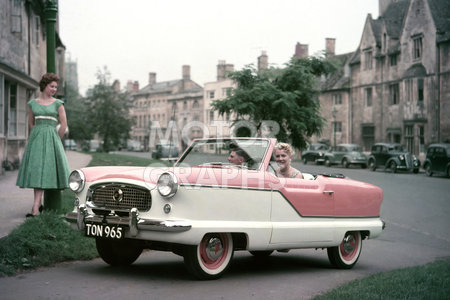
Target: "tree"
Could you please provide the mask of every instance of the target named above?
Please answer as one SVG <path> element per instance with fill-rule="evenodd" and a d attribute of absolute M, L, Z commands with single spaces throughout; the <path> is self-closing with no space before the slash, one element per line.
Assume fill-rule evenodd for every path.
<path fill-rule="evenodd" d="M 317 97 L 319 93 L 317 79 L 320 75 L 329 73 L 334 70 L 333 64 L 320 57 L 311 57 L 307 58 L 292 58 L 283 69 L 275 68 L 268 69 L 262 72 L 258 72 L 251 66 L 247 66 L 242 70 L 230 73 L 230 78 L 237 82 L 237 87 L 227 99 L 217 100 L 212 103 L 213 108 L 221 115 L 234 112 L 237 116 L 235 123 L 241 120 L 251 121 L 260 135 L 264 119 L 274 121 L 280 126 L 275 135 L 279 141 L 289 142 L 295 147 L 300 149 L 304 148 L 309 137 L 315 134 L 320 134 L 324 121 L 320 114 L 320 104 Z M 248 136 L 248 132 L 240 133 Z"/>
<path fill-rule="evenodd" d="M 128 138 L 131 127 L 131 120 L 129 113 L 128 94 L 117 91 L 114 88 L 109 82 L 110 75 L 107 69 L 105 67 L 102 73 L 100 70 L 97 74 L 99 82 L 95 85 L 87 99 L 89 110 L 88 115 L 88 119 L 92 126 L 94 131 L 103 139 L 103 151 L 108 151 L 115 147 L 119 146 L 120 142 Z"/>
<path fill-rule="evenodd" d="M 81 140 L 88 140 L 92 139 L 93 133 L 93 129 L 90 122 L 86 122 L 86 118 L 88 110 L 86 99 L 80 96 L 76 90 L 72 86 L 68 85 L 66 86 L 65 97 L 66 101 L 65 104 L 65 108 L 67 116 L 67 120 L 69 128 L 69 138 L 80 141 Z"/>

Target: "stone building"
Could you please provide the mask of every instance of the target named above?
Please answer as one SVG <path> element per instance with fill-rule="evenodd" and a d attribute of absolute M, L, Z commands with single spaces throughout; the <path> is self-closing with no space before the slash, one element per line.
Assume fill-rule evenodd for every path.
<path fill-rule="evenodd" d="M 327 78 L 323 83 L 323 92 L 320 98 L 323 115 L 329 122 L 321 138 L 336 139 L 337 143 L 353 142 L 362 145 L 365 151 L 370 151 L 370 147 L 377 142 L 398 142 L 406 145 L 409 151 L 415 154 L 423 154 L 427 145 L 433 142 L 449 141 L 450 135 L 450 2 L 445 0 L 379 0 L 379 17 L 374 19 L 368 14 L 359 46 L 354 53 L 335 57 L 342 62 L 341 77 Z"/>
<path fill-rule="evenodd" d="M 230 131 L 233 118 L 230 114 L 220 116 L 218 112 L 213 110 L 211 104 L 215 100 L 220 100 L 228 97 L 236 86 L 235 82 L 228 77 L 228 72 L 234 71 L 234 66 L 231 64 L 227 64 L 225 60 L 220 60 L 217 66 L 217 81 L 205 83 L 204 88 L 204 114 L 203 118 L 205 121 L 205 126 L 207 129 L 207 133 L 204 137 L 219 138 L 230 137 Z"/>
<path fill-rule="evenodd" d="M 44 12 L 44 0 L 34 1 L 12 0 L 2 0 L 0 4 L 0 160 L 1 164 L 0 173 L 7 169 L 17 168 L 23 153 L 28 134 L 27 110 L 26 103 L 31 99 L 39 95 L 38 81 L 46 71 L 46 38 Z M 55 25 L 56 31 L 56 71 L 61 79 L 56 97 L 62 98 L 64 94 L 64 59 L 65 49 L 58 35 L 58 20 Z"/>
<path fill-rule="evenodd" d="M 203 106 L 203 90 L 201 86 L 190 79 L 190 66 L 184 65 L 182 68 L 182 79 L 161 82 L 157 82 L 156 77 L 156 73 L 149 73 L 149 81 L 147 85 L 133 94 L 132 97 L 133 106 L 131 114 L 135 121 L 135 123 L 130 134 L 132 139 L 141 143 L 144 151 L 149 151 L 153 149 L 158 141 L 176 138 L 180 147 L 183 147 L 181 139 L 181 133 L 183 124 L 193 121 L 202 121 L 203 118 L 201 110 Z"/>

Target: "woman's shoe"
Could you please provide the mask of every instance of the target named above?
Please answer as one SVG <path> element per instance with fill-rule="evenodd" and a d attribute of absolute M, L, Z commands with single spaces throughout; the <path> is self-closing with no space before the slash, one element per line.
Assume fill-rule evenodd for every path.
<path fill-rule="evenodd" d="M 36 215 L 31 214 L 33 213 L 28 213 L 27 215 L 26 213 L 26 218 L 31 218 L 35 216 Z"/>
<path fill-rule="evenodd" d="M 41 204 L 39 207 L 39 213 L 43 213 L 42 212 L 44 208 L 43 204 L 42 206 Z"/>

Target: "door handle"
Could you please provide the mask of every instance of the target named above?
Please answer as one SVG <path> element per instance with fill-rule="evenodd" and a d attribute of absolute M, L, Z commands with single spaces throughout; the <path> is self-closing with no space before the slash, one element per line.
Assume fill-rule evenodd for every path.
<path fill-rule="evenodd" d="M 331 191 L 323 191 L 324 194 L 327 194 L 331 195 L 335 192 L 333 191 L 329 190 Z"/>

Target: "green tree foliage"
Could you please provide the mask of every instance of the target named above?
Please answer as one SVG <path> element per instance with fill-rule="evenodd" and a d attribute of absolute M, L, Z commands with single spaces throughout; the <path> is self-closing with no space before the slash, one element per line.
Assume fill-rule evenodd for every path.
<path fill-rule="evenodd" d="M 223 115 L 227 113 L 234 113 L 238 116 L 236 121 L 245 120 L 251 121 L 260 134 L 264 120 L 275 121 L 279 126 L 279 130 L 275 135 L 279 141 L 289 142 L 295 147 L 300 149 L 304 148 L 309 137 L 315 134 L 320 134 L 324 121 L 320 114 L 320 105 L 317 97 L 319 93 L 317 79 L 320 75 L 332 72 L 334 68 L 331 63 L 319 57 L 311 57 L 307 58 L 292 58 L 283 69 L 275 68 L 268 69 L 262 72 L 258 72 L 251 66 L 247 66 L 242 70 L 230 73 L 230 78 L 237 82 L 237 87 L 227 99 L 217 100 L 212 103 L 213 108 Z"/>
<path fill-rule="evenodd" d="M 131 119 L 129 113 L 128 94 L 117 91 L 114 88 L 109 82 L 110 75 L 106 67 L 104 70 L 97 73 L 98 82 L 91 91 L 87 99 L 88 109 L 88 116 L 87 120 L 91 123 L 93 129 L 103 140 L 103 151 L 107 152 L 114 148 L 119 146 L 122 141 L 128 138 L 131 127 Z"/>
<path fill-rule="evenodd" d="M 69 129 L 69 139 L 80 140 L 88 140 L 92 139 L 93 135 L 93 129 L 90 122 L 86 122 L 86 116 L 88 111 L 88 107 L 85 98 L 81 97 L 75 89 L 72 86 L 68 85 L 66 87 L 65 96 L 66 100 L 65 103 L 65 107 Z"/>

